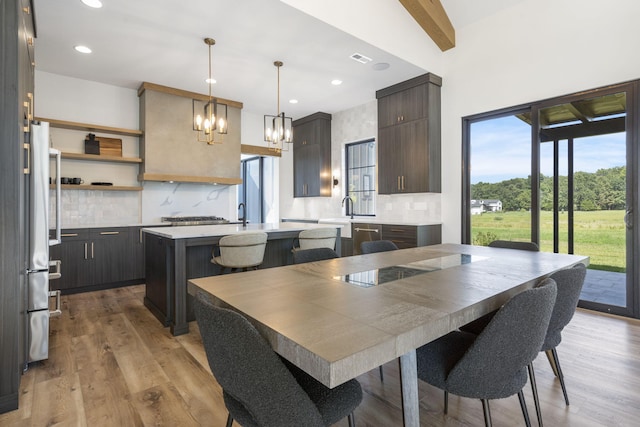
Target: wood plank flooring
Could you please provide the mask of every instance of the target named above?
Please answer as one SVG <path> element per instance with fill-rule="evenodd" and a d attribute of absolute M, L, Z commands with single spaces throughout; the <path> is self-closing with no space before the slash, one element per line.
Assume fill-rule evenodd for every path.
<path fill-rule="evenodd" d="M 195 322 L 191 323 L 189 334 L 173 338 L 142 304 L 144 285 L 67 296 L 63 297 L 63 316 L 52 320 L 50 359 L 34 364 L 22 378 L 19 410 L 0 415 L 0 426 L 224 426 L 227 413 L 222 400 L 220 387 L 211 375 Z M 565 330 L 558 351 L 566 378 L 571 406 L 565 407 L 560 386 L 542 353 L 534 363 L 536 371 L 545 426 L 636 426 L 640 417 L 640 321 L 578 310 L 572 322 Z M 397 363 L 391 362 L 384 366 L 385 381 L 381 384 L 377 369 L 358 378 L 365 392 L 363 402 L 356 412 L 357 427 L 402 426 Z M 424 383 L 419 383 L 421 426 L 483 426 L 482 409 L 479 401 L 450 396 L 449 415 L 443 415 L 442 392 Z M 494 426 L 524 425 L 517 397 L 491 402 Z M 529 385 L 524 390 L 533 424 L 537 425 Z M 336 426 L 347 426 L 346 419 Z"/>

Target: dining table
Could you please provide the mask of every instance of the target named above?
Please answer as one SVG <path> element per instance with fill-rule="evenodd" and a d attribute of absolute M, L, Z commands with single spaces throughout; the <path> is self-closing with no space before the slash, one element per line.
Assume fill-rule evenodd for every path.
<path fill-rule="evenodd" d="M 496 310 L 515 294 L 532 287 L 551 274 L 579 263 L 589 264 L 588 256 L 560 254 L 447 243 L 315 262 L 188 280 L 188 292 L 192 295 L 202 293 L 216 305 L 238 311 L 250 321 L 278 354 L 294 364 L 328 387 L 332 388 L 399 357 L 403 418 L 404 426 L 419 426 L 419 406 L 416 349 L 484 315 Z"/>

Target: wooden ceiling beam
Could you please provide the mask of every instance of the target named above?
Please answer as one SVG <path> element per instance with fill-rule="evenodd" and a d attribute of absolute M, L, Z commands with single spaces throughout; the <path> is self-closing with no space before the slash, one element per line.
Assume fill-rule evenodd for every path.
<path fill-rule="evenodd" d="M 432 39 L 443 52 L 455 47 L 455 30 L 445 11 L 440 0 L 399 0 L 400 2 L 416 21 Z"/>

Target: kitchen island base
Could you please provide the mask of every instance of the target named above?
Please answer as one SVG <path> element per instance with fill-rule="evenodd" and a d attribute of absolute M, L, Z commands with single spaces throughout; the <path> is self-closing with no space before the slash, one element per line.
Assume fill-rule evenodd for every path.
<path fill-rule="evenodd" d="M 247 231 L 265 231 L 268 236 L 264 259 L 259 269 L 288 265 L 293 263 L 291 250 L 300 231 L 313 227 L 302 224 L 252 224 L 245 229 L 241 226 L 229 225 L 152 228 L 144 229 L 146 293 L 144 299 L 144 304 L 164 326 L 168 326 L 173 336 L 187 333 L 189 329 L 189 322 L 195 320 L 192 304 L 192 296 L 188 295 L 186 285 L 188 279 L 218 275 L 222 273 L 219 266 L 211 263 L 212 251 L 222 236 Z M 340 252 L 340 230 L 336 243 L 337 251 Z"/>

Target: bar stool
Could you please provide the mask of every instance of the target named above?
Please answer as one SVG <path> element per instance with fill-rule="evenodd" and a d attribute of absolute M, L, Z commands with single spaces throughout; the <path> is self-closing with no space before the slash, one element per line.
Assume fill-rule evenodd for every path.
<path fill-rule="evenodd" d="M 324 248 L 335 249 L 336 238 L 337 234 L 337 229 L 333 228 L 313 228 L 311 229 L 303 230 L 298 234 L 299 247 L 294 247 L 292 251 L 320 248 Z"/>
<path fill-rule="evenodd" d="M 249 269 L 256 269 L 263 261 L 267 238 L 267 234 L 263 232 L 247 232 L 221 237 L 218 244 L 220 251 L 219 257 L 212 254 L 211 263 L 219 265 L 223 274 L 226 268 L 230 268 L 232 272 L 239 269 L 246 271 Z"/>

